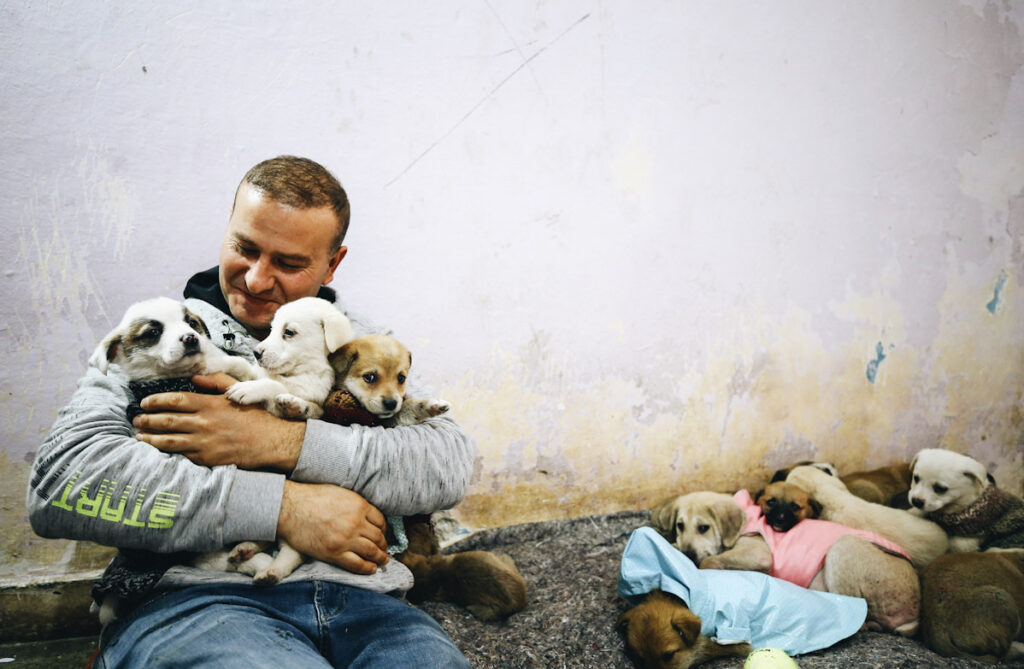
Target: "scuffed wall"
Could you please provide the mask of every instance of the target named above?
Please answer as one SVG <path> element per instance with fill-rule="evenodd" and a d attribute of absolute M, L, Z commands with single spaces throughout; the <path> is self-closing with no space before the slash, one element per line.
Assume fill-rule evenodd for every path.
<path fill-rule="evenodd" d="M 0 417 L 6 438 L 0 456 L 1 581 L 24 581 L 101 568 L 109 552 L 99 546 L 37 539 L 26 525 L 23 498 L 29 463 L 95 345 L 131 301 L 159 294 L 177 296 L 187 275 L 214 263 L 234 187 L 249 165 L 280 152 L 310 155 L 337 172 L 354 202 L 349 252 L 334 283 L 349 306 L 392 326 L 415 352 L 416 368 L 444 398 L 479 444 L 478 479 L 455 516 L 473 527 L 648 507 L 671 493 L 756 485 L 774 468 L 805 458 L 831 460 L 844 472 L 906 460 L 922 447 L 946 446 L 982 459 L 1004 487 L 1020 493 L 1024 482 L 1021 412 L 1024 386 L 1024 251 L 1024 10 L 1018 2 L 795 2 L 453 3 L 439 7 L 403 2 L 368 8 L 313 2 L 302 11 L 271 4 L 192 3 L 171 8 L 130 4 L 9 6 L 0 25 L 2 267 Z"/>

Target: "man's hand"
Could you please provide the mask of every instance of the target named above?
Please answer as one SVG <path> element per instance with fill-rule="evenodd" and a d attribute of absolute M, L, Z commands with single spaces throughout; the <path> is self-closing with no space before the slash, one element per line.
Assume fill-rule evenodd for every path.
<path fill-rule="evenodd" d="M 297 463 L 305 432 L 305 422 L 279 419 L 259 407 L 243 406 L 232 403 L 222 394 L 237 381 L 226 374 L 192 377 L 196 386 L 221 394 L 175 392 L 155 394 L 143 399 L 141 405 L 145 412 L 136 417 L 133 423 L 138 431 L 137 438 L 165 452 L 182 454 L 196 464 L 210 466 L 233 464 L 244 469 L 273 469 L 285 472 L 291 472 Z"/>
<path fill-rule="evenodd" d="M 334 564 L 353 573 L 369 575 L 388 561 L 385 533 L 386 522 L 382 513 L 356 493 L 332 484 L 307 484 L 286 480 L 276 533 L 301 553 Z"/>

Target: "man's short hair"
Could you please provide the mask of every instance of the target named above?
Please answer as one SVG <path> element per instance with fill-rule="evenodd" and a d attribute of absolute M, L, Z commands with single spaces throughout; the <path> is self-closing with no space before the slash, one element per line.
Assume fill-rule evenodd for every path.
<path fill-rule="evenodd" d="M 312 160 L 295 156 L 283 155 L 258 163 L 246 173 L 239 185 L 249 183 L 273 201 L 292 207 L 303 209 L 330 206 L 335 213 L 338 223 L 338 230 L 330 250 L 333 254 L 342 244 L 350 221 L 350 207 L 346 192 L 336 178 L 324 167 Z"/>

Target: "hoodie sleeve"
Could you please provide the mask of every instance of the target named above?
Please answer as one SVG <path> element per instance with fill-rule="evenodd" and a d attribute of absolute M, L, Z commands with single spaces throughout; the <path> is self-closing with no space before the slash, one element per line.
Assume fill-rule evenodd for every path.
<path fill-rule="evenodd" d="M 239 470 L 233 466 L 208 468 L 196 465 L 182 456 L 166 454 L 134 438 L 134 430 L 125 413 L 131 395 L 123 378 L 90 368 L 67 405 L 63 408 L 37 454 L 30 473 L 26 504 L 32 528 L 42 537 L 84 540 L 122 548 L 138 548 L 161 552 L 211 550 L 239 540 L 273 540 L 285 481 L 283 475 Z"/>

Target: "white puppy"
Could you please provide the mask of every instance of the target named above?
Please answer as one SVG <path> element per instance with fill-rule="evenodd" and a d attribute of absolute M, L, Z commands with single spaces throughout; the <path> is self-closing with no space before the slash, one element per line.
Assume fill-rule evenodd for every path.
<path fill-rule="evenodd" d="M 955 552 L 970 552 L 992 548 L 1024 548 L 1024 502 L 1018 497 L 998 488 L 984 466 L 974 458 L 944 449 L 924 449 L 918 452 L 911 464 L 912 469 L 911 486 L 908 496 L 913 507 L 944 528 L 950 536 L 950 551 Z"/>
<path fill-rule="evenodd" d="M 225 372 L 239 379 L 254 379 L 259 373 L 257 368 L 243 358 L 227 355 L 209 341 L 209 332 L 202 320 L 177 301 L 165 296 L 137 302 L 128 308 L 119 324 L 104 337 L 88 361 L 106 375 L 111 364 L 116 364 L 130 381 L 139 382 L 188 377 L 198 374 Z"/>
<path fill-rule="evenodd" d="M 327 356 L 355 337 L 348 319 L 329 302 L 319 298 L 307 297 L 282 305 L 277 311 L 272 321 L 270 333 L 254 352 L 266 377 L 235 384 L 228 389 L 226 396 L 240 405 L 262 404 L 267 411 L 286 418 L 317 418 L 323 413 L 322 404 L 333 387 L 334 371 Z"/>

